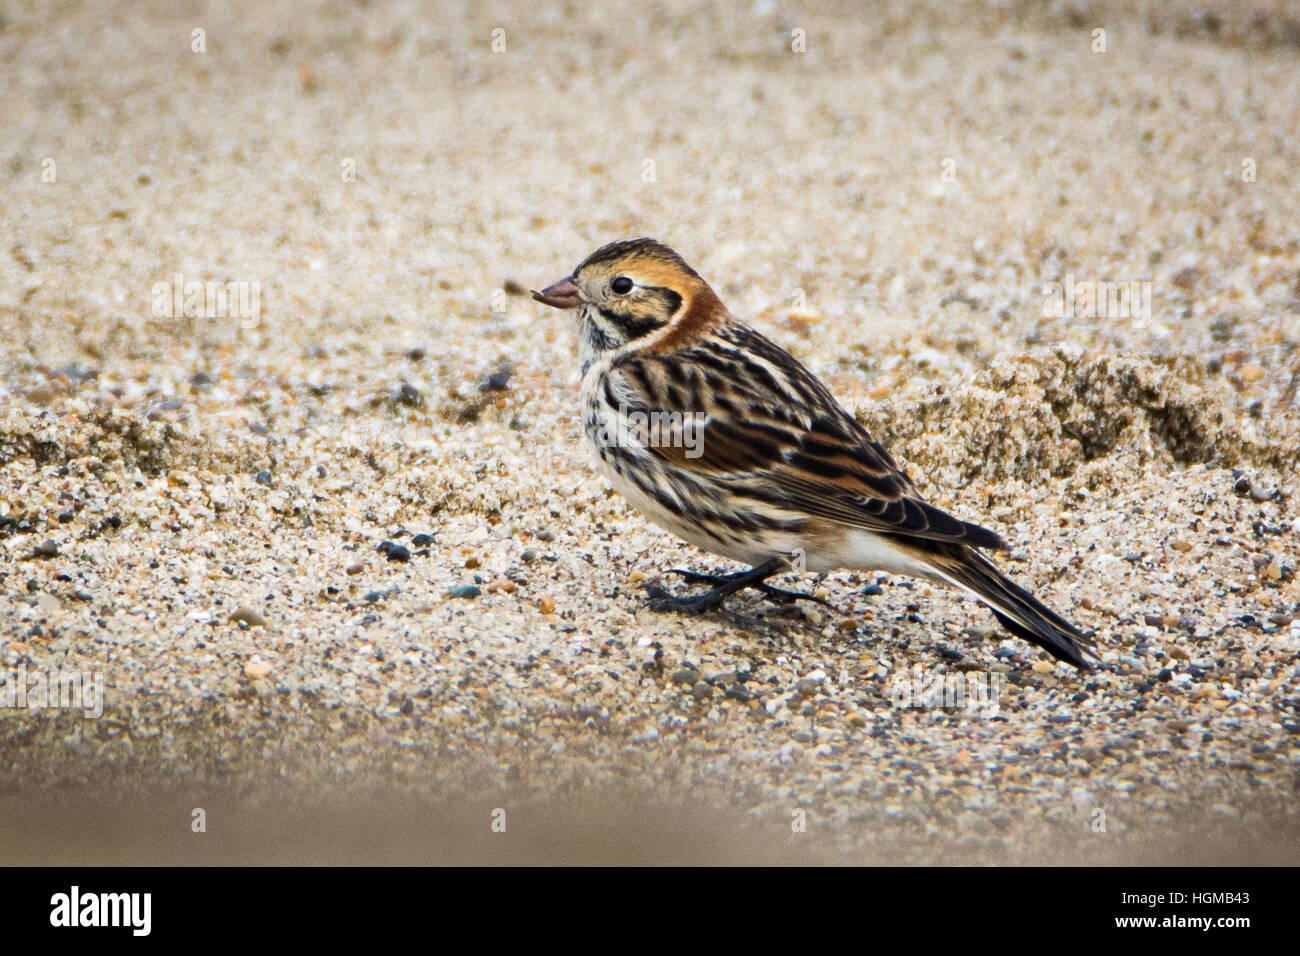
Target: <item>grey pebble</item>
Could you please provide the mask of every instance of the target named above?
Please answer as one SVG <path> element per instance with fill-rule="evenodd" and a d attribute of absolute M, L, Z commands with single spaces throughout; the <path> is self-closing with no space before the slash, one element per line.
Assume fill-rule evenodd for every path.
<path fill-rule="evenodd" d="M 509 381 L 511 377 L 511 373 L 507 371 L 498 371 L 488 376 L 480 383 L 479 388 L 482 391 L 501 391 L 507 389 Z"/>
<path fill-rule="evenodd" d="M 266 627 L 267 623 L 265 619 L 260 613 L 253 609 L 246 607 L 240 607 L 233 612 L 229 618 L 229 622 L 239 624 L 247 628 L 256 627 Z"/>
<path fill-rule="evenodd" d="M 802 696 L 811 696 L 819 691 L 822 686 L 823 681 L 815 679 L 806 678 L 798 681 L 796 685 L 796 691 Z"/>
<path fill-rule="evenodd" d="M 58 556 L 60 552 L 60 546 L 59 542 L 53 539 L 49 539 L 36 547 L 29 556 L 29 559 L 33 559 L 52 558 Z"/>

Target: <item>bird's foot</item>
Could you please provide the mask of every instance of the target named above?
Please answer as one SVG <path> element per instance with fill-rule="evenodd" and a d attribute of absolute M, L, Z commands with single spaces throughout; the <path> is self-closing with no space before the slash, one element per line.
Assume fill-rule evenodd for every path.
<path fill-rule="evenodd" d="M 713 575 L 682 569 L 670 569 L 668 573 L 678 574 L 689 583 L 712 584 L 713 588 L 704 594 L 687 597 L 675 597 L 657 586 L 646 587 L 651 599 L 650 606 L 652 610 L 688 613 L 700 613 L 717 609 L 729 595 L 751 586 L 779 603 L 789 604 L 799 600 L 808 600 L 833 608 L 829 602 L 813 595 L 774 587 L 765 583 L 766 578 L 779 571 L 783 565 L 780 559 L 773 559 L 749 570 L 726 575 Z"/>
<path fill-rule="evenodd" d="M 746 585 L 756 589 L 767 595 L 778 603 L 789 604 L 799 600 L 805 600 L 815 602 L 832 609 L 835 607 L 830 602 L 811 594 L 778 588 L 761 581 Z M 689 583 L 702 583 L 720 586 L 752 575 L 751 571 L 738 572 L 727 575 L 713 575 L 682 569 L 669 569 L 668 573 L 676 574 L 682 577 Z"/>

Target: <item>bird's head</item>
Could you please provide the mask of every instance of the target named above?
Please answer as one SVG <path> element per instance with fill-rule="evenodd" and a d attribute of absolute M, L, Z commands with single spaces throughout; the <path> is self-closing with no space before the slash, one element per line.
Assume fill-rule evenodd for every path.
<path fill-rule="evenodd" d="M 580 310 L 584 350 L 590 351 L 583 364 L 600 354 L 639 340 L 654 348 L 668 342 L 675 330 L 686 331 L 726 312 L 709 286 L 674 250 L 652 239 L 642 238 L 609 243 L 594 252 L 567 277 L 532 295 L 538 301 L 556 308 Z"/>

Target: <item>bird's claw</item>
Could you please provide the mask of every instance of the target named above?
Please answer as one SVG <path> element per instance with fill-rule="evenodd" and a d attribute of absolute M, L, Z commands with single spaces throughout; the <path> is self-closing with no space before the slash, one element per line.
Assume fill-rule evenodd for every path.
<path fill-rule="evenodd" d="M 713 591 L 694 597 L 674 597 L 661 588 L 651 585 L 646 588 L 652 599 L 652 610 L 679 610 L 690 613 L 717 608 L 729 594 L 735 592 L 729 589 L 718 595 Z M 688 583 L 709 584 L 718 589 L 722 589 L 753 573 L 748 570 L 727 575 L 718 575 L 673 568 L 666 572 L 680 576 Z M 828 608 L 835 609 L 830 602 L 811 594 L 778 588 L 760 581 L 747 585 L 758 590 L 777 603 L 790 604 L 800 600 L 816 602 Z"/>

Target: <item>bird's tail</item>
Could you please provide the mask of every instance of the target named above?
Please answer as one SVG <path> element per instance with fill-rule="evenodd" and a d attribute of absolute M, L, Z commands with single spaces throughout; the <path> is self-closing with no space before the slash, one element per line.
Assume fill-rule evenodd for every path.
<path fill-rule="evenodd" d="M 1094 670 L 1089 658 L 1097 659 L 1093 642 L 1073 625 L 1007 577 L 980 553 L 965 545 L 936 543 L 926 549 L 925 563 L 933 575 L 969 593 L 989 606 L 1001 624 L 1010 632 L 1042 648 L 1059 660 L 1066 661 L 1082 671 Z"/>

